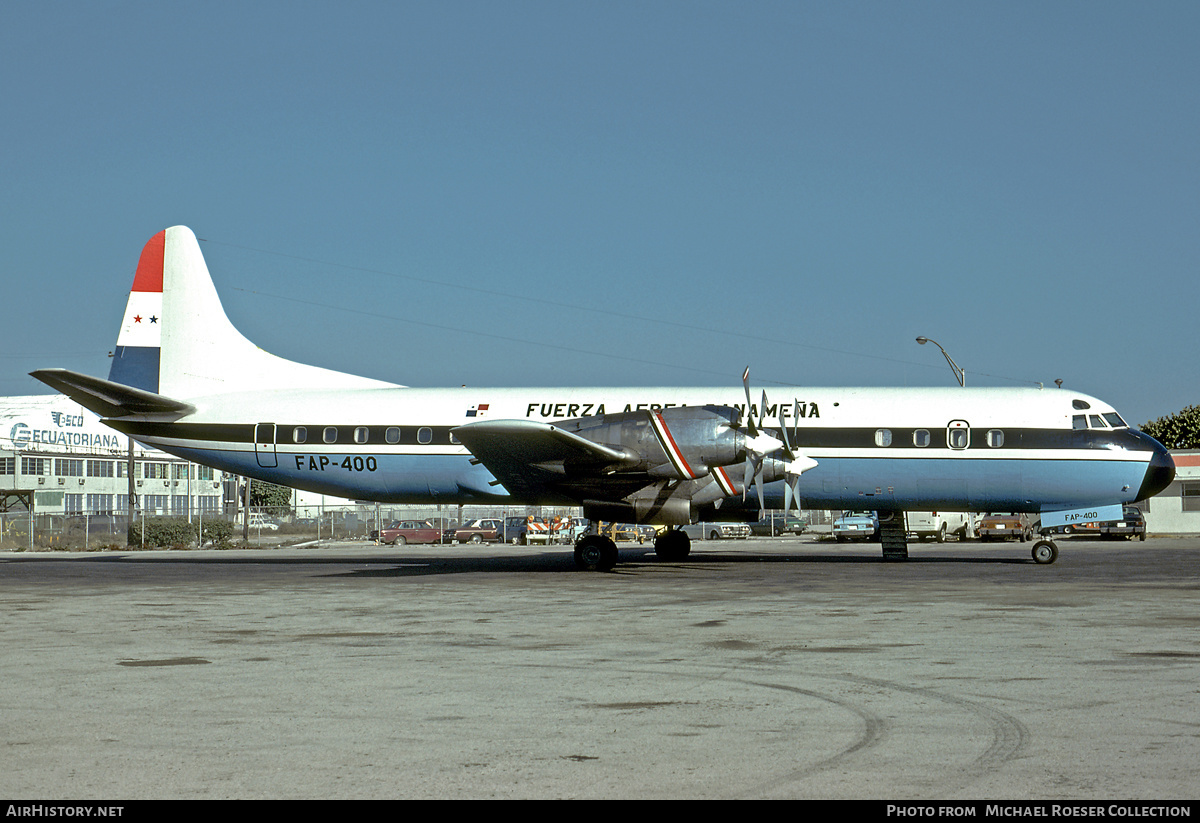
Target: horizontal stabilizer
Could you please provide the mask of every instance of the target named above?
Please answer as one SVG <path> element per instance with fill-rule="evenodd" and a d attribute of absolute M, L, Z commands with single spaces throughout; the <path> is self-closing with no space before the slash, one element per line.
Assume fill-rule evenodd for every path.
<path fill-rule="evenodd" d="M 31 372 L 32 376 L 61 392 L 82 406 L 103 417 L 121 417 L 131 415 L 164 414 L 183 415 L 194 411 L 194 406 L 147 391 L 102 379 L 63 369 L 44 369 Z"/>

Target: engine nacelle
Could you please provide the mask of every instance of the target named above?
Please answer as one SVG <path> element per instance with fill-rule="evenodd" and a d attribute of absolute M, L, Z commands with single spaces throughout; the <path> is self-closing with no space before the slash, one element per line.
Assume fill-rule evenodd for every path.
<path fill-rule="evenodd" d="M 732 465 L 743 457 L 744 434 L 737 429 L 741 417 L 735 408 L 720 406 L 688 407 L 684 406 L 617 413 L 565 421 L 556 425 L 594 442 L 623 451 L 635 459 L 622 464 L 622 470 L 644 471 L 656 477 L 689 480 L 702 477 L 715 467 Z"/>

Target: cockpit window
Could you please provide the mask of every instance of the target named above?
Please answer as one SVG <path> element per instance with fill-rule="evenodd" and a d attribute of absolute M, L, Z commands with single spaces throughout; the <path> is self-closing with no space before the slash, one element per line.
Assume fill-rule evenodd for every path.
<path fill-rule="evenodd" d="M 1084 429 L 1127 428 L 1128 424 L 1115 412 L 1109 412 L 1099 415 L 1095 414 L 1085 415 L 1073 415 L 1072 420 L 1072 428 L 1078 430 Z"/>
<path fill-rule="evenodd" d="M 1114 428 L 1127 428 L 1128 426 L 1120 416 L 1120 415 L 1114 412 L 1107 412 L 1103 416 L 1110 426 Z"/>

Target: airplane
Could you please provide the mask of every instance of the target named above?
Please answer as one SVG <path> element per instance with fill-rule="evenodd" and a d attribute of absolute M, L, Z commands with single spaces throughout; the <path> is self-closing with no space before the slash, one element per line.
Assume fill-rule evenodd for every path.
<path fill-rule="evenodd" d="M 683 560 L 691 550 L 682 526 L 699 521 L 756 520 L 764 508 L 878 511 L 885 559 L 907 558 L 903 511 L 933 510 L 1030 512 L 1040 515 L 1043 527 L 1120 517 L 1121 505 L 1150 497 L 1173 481 L 1175 465 L 1163 445 L 1125 423 L 1113 407 L 1093 397 L 1060 388 L 788 388 L 786 400 L 752 402 L 748 368 L 740 387 L 413 388 L 286 360 L 257 348 L 228 321 L 193 231 L 178 225 L 155 234 L 141 252 L 107 380 L 63 369 L 39 369 L 31 374 L 101 416 L 106 424 L 149 446 L 200 464 L 271 483 L 360 500 L 402 504 L 572 505 L 589 519 L 665 526 L 654 544 L 659 558 Z M 594 531 L 577 541 L 574 560 L 583 569 L 611 570 L 620 558 L 615 543 Z M 1054 563 L 1059 548 L 1047 537 L 1032 547 L 1036 563 Z"/>

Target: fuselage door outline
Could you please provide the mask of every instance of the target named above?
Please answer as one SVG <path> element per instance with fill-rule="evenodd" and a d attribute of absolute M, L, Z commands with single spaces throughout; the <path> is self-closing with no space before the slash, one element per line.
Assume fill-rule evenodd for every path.
<path fill-rule="evenodd" d="M 276 423 L 258 423 L 255 427 L 255 452 L 258 465 L 263 468 L 276 468 L 278 465 L 276 447 Z"/>

